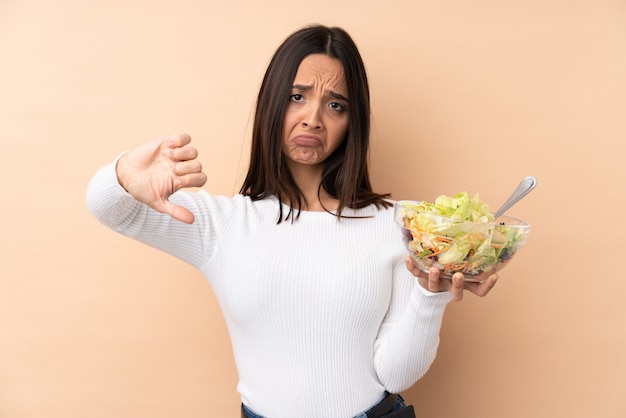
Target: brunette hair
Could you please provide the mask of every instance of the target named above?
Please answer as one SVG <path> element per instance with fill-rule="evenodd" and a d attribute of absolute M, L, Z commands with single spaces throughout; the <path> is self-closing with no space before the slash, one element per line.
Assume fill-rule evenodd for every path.
<path fill-rule="evenodd" d="M 240 193 L 256 201 L 274 195 L 281 201 L 289 203 L 290 209 L 285 217 L 280 204 L 278 222 L 290 218 L 298 217 L 304 197 L 291 175 L 282 154 L 283 122 L 291 93 L 293 81 L 302 60 L 312 54 L 325 54 L 342 62 L 346 79 L 349 102 L 349 121 L 346 136 L 339 147 L 325 162 L 320 186 L 331 196 L 339 201 L 337 215 L 340 219 L 342 211 L 345 207 L 357 209 L 373 204 L 379 207 L 392 206 L 386 199 L 390 194 L 377 194 L 372 191 L 367 164 L 370 130 L 370 104 L 368 80 L 363 62 L 357 47 L 347 32 L 341 28 L 316 25 L 301 29 L 292 34 L 280 45 L 270 62 L 261 85 L 256 104 L 252 136 L 250 165 Z"/>

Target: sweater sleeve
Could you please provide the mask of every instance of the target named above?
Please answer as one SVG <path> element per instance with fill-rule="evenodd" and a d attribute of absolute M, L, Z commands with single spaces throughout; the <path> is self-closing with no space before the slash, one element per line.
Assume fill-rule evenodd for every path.
<path fill-rule="evenodd" d="M 196 218 L 195 222 L 190 225 L 171 218 L 169 215 L 158 212 L 136 200 L 122 188 L 118 181 L 115 171 L 116 161 L 99 169 L 88 184 L 86 202 L 89 212 L 102 224 L 117 232 L 172 255 L 198 268 L 204 265 L 214 251 L 214 235 L 212 225 L 212 219 L 200 207 L 205 203 L 199 193 L 178 192 L 170 197 L 170 201 L 187 208 L 193 213 Z"/>
<path fill-rule="evenodd" d="M 382 324 L 375 344 L 374 365 L 380 381 L 390 393 L 398 393 L 409 388 L 426 373 L 435 358 L 439 343 L 439 334 L 446 305 L 451 299 L 449 292 L 435 293 L 430 292 L 423 288 L 405 267 L 403 263 L 399 263 L 395 266 L 392 296 L 388 312 Z"/>

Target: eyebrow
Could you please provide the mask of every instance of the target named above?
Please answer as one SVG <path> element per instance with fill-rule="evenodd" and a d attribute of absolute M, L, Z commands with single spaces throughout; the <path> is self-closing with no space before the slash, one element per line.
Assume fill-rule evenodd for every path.
<path fill-rule="evenodd" d="M 349 102 L 348 98 L 339 93 L 332 90 L 327 90 L 326 93 L 332 97 L 347 102 Z M 301 91 L 307 91 L 312 89 L 314 87 L 311 85 L 307 85 L 295 84 L 294 86 L 293 84 L 293 89 Z"/>

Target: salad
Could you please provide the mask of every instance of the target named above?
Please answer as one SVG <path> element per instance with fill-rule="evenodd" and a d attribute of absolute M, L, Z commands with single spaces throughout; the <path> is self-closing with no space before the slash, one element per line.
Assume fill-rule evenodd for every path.
<path fill-rule="evenodd" d="M 525 240 L 529 231 L 529 223 L 513 218 L 504 216 L 499 218 L 500 222 L 496 222 L 487 203 L 480 200 L 478 195 L 471 197 L 465 192 L 452 196 L 441 195 L 432 203 L 424 201 L 401 201 L 397 203 L 396 218 L 407 233 L 408 248 L 416 265 L 426 271 L 433 265 L 442 271 L 442 277 L 450 277 L 456 272 L 463 272 L 467 279 L 475 281 L 485 279 L 506 264 Z"/>

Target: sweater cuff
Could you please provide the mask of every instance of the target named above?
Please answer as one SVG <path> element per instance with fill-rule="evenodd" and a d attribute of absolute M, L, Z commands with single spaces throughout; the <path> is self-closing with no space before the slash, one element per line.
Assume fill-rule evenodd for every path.
<path fill-rule="evenodd" d="M 86 199 L 87 208 L 92 215 L 102 223 L 115 230 L 115 226 L 119 221 L 125 217 L 127 213 L 139 204 L 119 183 L 117 177 L 115 168 L 119 155 L 114 161 L 99 169 L 92 178 L 88 185 Z"/>

